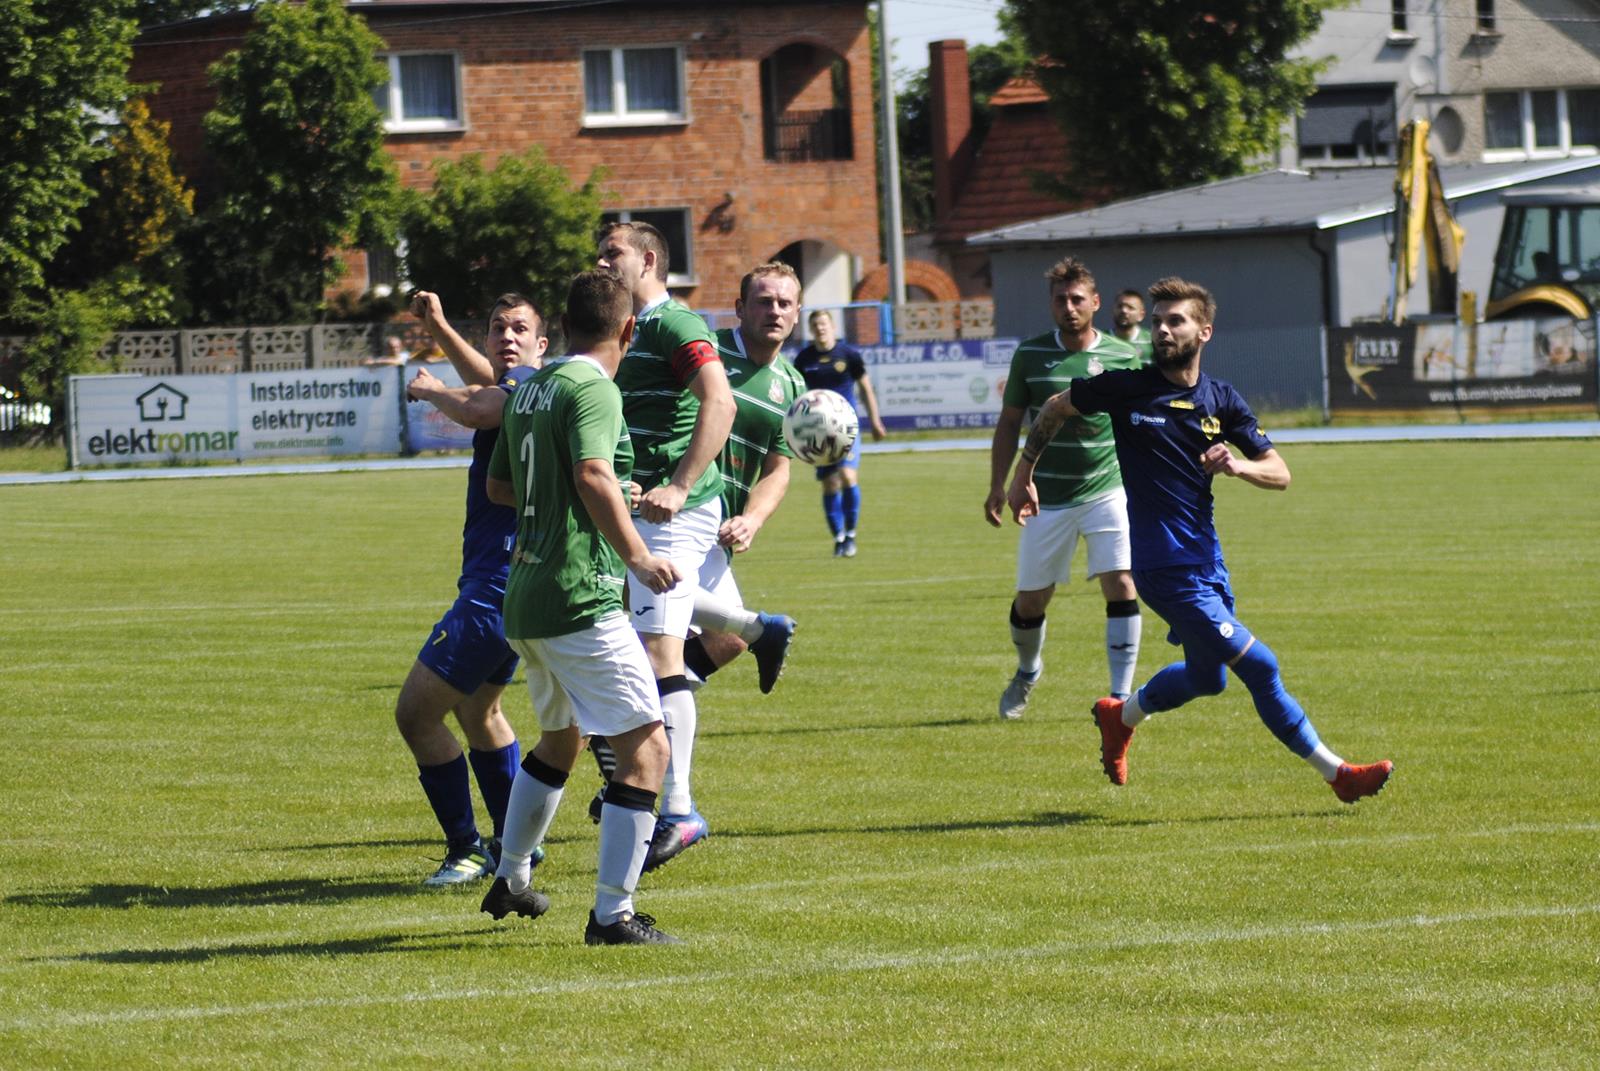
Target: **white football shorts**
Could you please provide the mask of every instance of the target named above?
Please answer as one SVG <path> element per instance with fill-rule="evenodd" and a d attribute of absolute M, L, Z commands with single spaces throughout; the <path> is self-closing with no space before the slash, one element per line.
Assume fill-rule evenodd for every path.
<path fill-rule="evenodd" d="M 1131 569 L 1131 558 L 1125 490 L 1119 487 L 1106 494 L 1072 506 L 1042 510 L 1023 527 L 1018 546 L 1017 579 L 1016 590 L 1036 591 L 1070 580 L 1070 568 L 1080 533 L 1088 548 L 1086 578 L 1091 579 L 1102 573 Z"/>
<path fill-rule="evenodd" d="M 642 643 L 624 613 L 612 613 L 584 630 L 555 637 L 507 640 L 524 662 L 528 692 L 542 731 L 560 731 L 575 725 L 584 736 L 614 736 L 662 720 L 655 677 Z"/>
<path fill-rule="evenodd" d="M 630 573 L 627 579 L 627 599 L 632 626 L 640 633 L 685 637 L 689 634 L 696 582 L 708 555 L 723 555 L 716 541 L 722 518 L 720 498 L 715 498 L 698 506 L 682 510 L 666 524 L 654 524 L 634 517 L 635 528 L 650 551 L 673 561 L 683 578 L 671 591 L 661 594 L 653 593 Z"/>

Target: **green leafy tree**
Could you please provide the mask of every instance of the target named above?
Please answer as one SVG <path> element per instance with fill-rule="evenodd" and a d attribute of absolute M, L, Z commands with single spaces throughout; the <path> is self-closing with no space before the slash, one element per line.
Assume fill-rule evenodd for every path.
<path fill-rule="evenodd" d="M 912 73 L 896 96 L 897 119 L 901 168 L 901 185 L 904 221 L 909 230 L 928 230 L 934 223 L 934 197 L 932 171 L 933 135 L 929 73 L 925 67 Z M 972 142 L 980 146 L 993 120 L 992 96 L 1010 79 L 1027 71 L 1031 63 L 1021 34 L 1010 14 L 1002 12 L 1000 18 L 1003 37 L 998 45 L 977 44 L 968 49 L 968 70 L 972 101 Z"/>
<path fill-rule="evenodd" d="M 1116 0 L 1074 5 L 1066 18 L 1058 0 L 1007 0 L 1031 53 L 1042 58 L 1036 74 L 1051 100 L 1052 112 L 1071 143 L 1072 171 L 1051 190 L 1061 196 L 1126 195 L 1193 184 L 1242 173 L 1252 161 L 1271 155 L 1277 148 L 1282 125 L 1314 90 L 1318 62 L 1287 59 L 1289 51 L 1316 31 L 1331 0 Z"/>
<path fill-rule="evenodd" d="M 87 182 L 94 196 L 80 214 L 78 228 L 69 244 L 51 261 L 46 274 L 52 290 L 84 289 L 116 272 L 126 281 L 137 275 L 139 286 L 123 286 L 133 299 L 126 312 L 133 323 L 154 324 L 173 323 L 181 270 L 175 240 L 192 215 L 194 195 L 173 168 L 168 136 L 170 124 L 152 117 L 144 100 L 135 97 L 124 106 L 120 124 L 112 129 L 107 142 L 111 153 L 92 169 Z"/>
<path fill-rule="evenodd" d="M 126 78 L 135 28 L 128 0 L 0 0 L 0 38 L 5 41 L 6 61 L 0 68 L 0 145 L 4 148 L 0 173 L 0 317 L 16 319 L 19 301 L 36 299 L 45 281 L 45 266 L 69 240 L 79 212 L 93 195 L 88 178 L 92 166 L 110 151 L 102 136 L 105 116 L 115 115 L 132 92 Z"/>
<path fill-rule="evenodd" d="M 212 321 L 282 322 L 315 318 L 321 312 L 323 292 L 339 278 L 338 249 L 392 241 L 399 193 L 395 169 L 383 146 L 383 121 L 372 91 L 388 79 L 387 69 L 374 58 L 381 41 L 338 0 L 272 1 L 257 6 L 254 25 L 241 47 L 210 68 L 219 92 L 215 108 L 205 117 L 206 144 L 218 170 L 217 198 L 203 213 L 202 230 L 193 248 L 206 286 L 197 290 L 196 312 Z"/>
<path fill-rule="evenodd" d="M 479 154 L 438 165 L 431 194 L 410 193 L 404 215 L 406 276 L 420 287 L 438 292 L 448 316 L 474 318 L 486 314 L 495 297 L 507 291 L 524 292 L 552 315 L 563 305 L 570 276 L 593 265 L 595 232 L 600 219 L 602 172 L 596 171 L 579 187 L 571 187 L 566 171 L 548 161 L 536 145 L 524 153 L 502 156 L 493 169 L 486 169 Z"/>

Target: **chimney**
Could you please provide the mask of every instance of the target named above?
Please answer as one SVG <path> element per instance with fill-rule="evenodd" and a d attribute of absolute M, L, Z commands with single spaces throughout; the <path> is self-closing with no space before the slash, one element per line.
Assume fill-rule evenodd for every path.
<path fill-rule="evenodd" d="M 932 157 L 936 225 L 950 215 L 968 175 L 974 154 L 972 142 L 972 107 L 967 51 L 963 40 L 942 40 L 929 43 L 929 90 L 932 132 Z"/>

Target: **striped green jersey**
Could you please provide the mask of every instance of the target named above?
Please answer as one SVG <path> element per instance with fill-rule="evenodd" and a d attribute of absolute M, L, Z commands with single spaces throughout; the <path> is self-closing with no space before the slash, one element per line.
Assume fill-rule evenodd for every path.
<path fill-rule="evenodd" d="M 573 470 L 578 461 L 605 458 L 625 480 L 631 467 L 632 447 L 623 425 L 621 398 L 614 384 L 594 359 L 580 355 L 550 363 L 527 379 L 507 401 L 488 475 L 513 483 L 516 496 L 517 531 L 504 603 L 504 635 L 514 639 L 546 638 L 576 632 L 621 609 L 625 570 L 619 556 L 599 531 L 577 493 Z"/>
<path fill-rule="evenodd" d="M 715 339 L 702 318 L 676 300 L 664 299 L 639 313 L 633 341 L 619 368 L 615 382 L 622 395 L 625 422 L 634 447 L 634 478 L 646 492 L 670 481 L 691 440 L 700 404 L 688 386 L 696 370 L 680 377 L 674 358 L 681 347 L 701 340 L 715 349 Z M 691 488 L 684 507 L 696 506 L 719 496 L 723 487 L 718 465 L 713 461 Z"/>
<path fill-rule="evenodd" d="M 724 483 L 722 498 L 724 519 L 743 512 L 768 454 L 775 451 L 786 457 L 794 457 L 782 435 L 782 422 L 789 405 L 807 389 L 801 375 L 781 353 L 765 366 L 747 359 L 738 329 L 723 329 L 716 333 L 717 346 L 728 377 L 737 409 L 732 429 L 719 461 Z"/>
<path fill-rule="evenodd" d="M 1067 388 L 1072 380 L 1091 377 L 1110 369 L 1138 369 L 1143 363 L 1136 348 L 1113 336 L 1098 332 L 1088 350 L 1068 351 L 1061 345 L 1058 330 L 1023 341 L 1014 353 L 1003 396 L 1003 405 L 1024 409 L 1030 425 L 1047 399 Z M 1061 508 L 1100 496 L 1122 484 L 1109 417 L 1102 414 L 1070 417 L 1045 449 L 1036 466 L 1034 476 L 1041 508 Z"/>

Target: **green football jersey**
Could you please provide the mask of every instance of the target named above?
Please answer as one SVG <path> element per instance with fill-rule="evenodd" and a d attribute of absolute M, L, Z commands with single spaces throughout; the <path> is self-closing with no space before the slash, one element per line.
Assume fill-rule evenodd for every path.
<path fill-rule="evenodd" d="M 1153 340 L 1150 330 L 1146 327 L 1141 325 L 1136 327 L 1134 339 L 1118 339 L 1134 347 L 1144 364 L 1150 364 L 1154 361 Z"/>
<path fill-rule="evenodd" d="M 621 397 L 614 384 L 594 359 L 577 355 L 549 364 L 527 379 L 506 402 L 502 424 L 489 465 L 489 475 L 512 483 L 516 494 L 517 532 L 504 602 L 504 634 L 509 638 L 530 639 L 558 636 L 584 629 L 606 614 L 621 610 L 625 573 L 620 557 L 599 531 L 577 492 L 572 470 L 580 460 L 609 460 L 623 480 L 631 467 L 632 447 L 623 423 Z"/>
<path fill-rule="evenodd" d="M 677 301 L 667 299 L 645 310 L 638 317 L 634 339 L 617 372 L 616 383 L 622 395 L 627 430 L 633 441 L 635 466 L 634 479 L 647 491 L 670 481 L 691 440 L 700 404 L 687 385 L 695 373 L 680 378 L 671 361 L 680 346 L 703 340 L 715 348 L 716 340 L 702 318 Z M 717 497 L 722 491 L 722 478 L 714 460 L 691 488 L 684 507 L 693 507 Z"/>
<path fill-rule="evenodd" d="M 782 435 L 783 418 L 790 404 L 807 390 L 798 370 L 780 354 L 770 364 L 762 365 L 747 359 L 738 329 L 723 329 L 716 333 L 717 344 L 738 410 L 726 445 L 718 460 L 724 483 L 722 498 L 724 518 L 742 514 L 768 454 L 775 452 L 790 458 L 794 456 Z"/>
<path fill-rule="evenodd" d="M 1102 495 L 1122 484 L 1110 421 L 1104 413 L 1070 417 L 1045 449 L 1036 466 L 1034 476 L 1041 508 L 1061 508 Z M 1049 397 L 1066 389 L 1073 379 L 1087 378 L 1112 369 L 1136 369 L 1143 364 L 1136 348 L 1118 338 L 1099 332 L 1088 350 L 1068 351 L 1059 342 L 1059 332 L 1052 332 L 1023 341 L 1014 353 L 1003 396 L 1003 405 L 1025 409 L 1030 424 Z"/>

